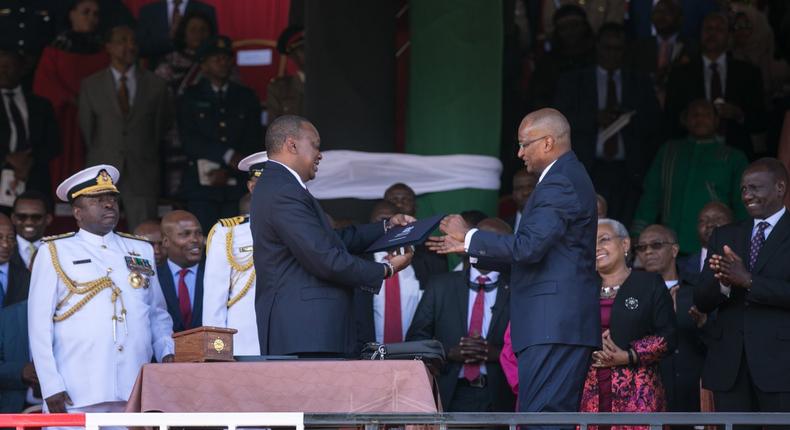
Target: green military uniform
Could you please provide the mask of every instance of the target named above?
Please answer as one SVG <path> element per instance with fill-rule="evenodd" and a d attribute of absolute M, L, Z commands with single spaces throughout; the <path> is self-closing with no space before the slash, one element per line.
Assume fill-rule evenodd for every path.
<path fill-rule="evenodd" d="M 725 145 L 722 139 L 696 140 L 690 137 L 685 139 L 669 141 L 660 148 L 647 174 L 644 184 L 644 191 L 635 215 L 632 234 L 639 234 L 648 225 L 656 222 L 670 227 L 677 232 L 681 253 L 688 254 L 698 251 L 700 247 L 697 236 L 696 224 L 697 216 L 704 205 L 711 201 L 720 201 L 732 208 L 737 219 L 745 217 L 746 213 L 740 197 L 740 186 L 741 176 L 748 163 L 744 154 L 739 150 Z"/>
<path fill-rule="evenodd" d="M 269 123 L 278 117 L 284 115 L 303 115 L 304 83 L 300 76 L 296 75 L 277 77 L 269 83 L 267 90 L 267 100 L 266 105 Z"/>

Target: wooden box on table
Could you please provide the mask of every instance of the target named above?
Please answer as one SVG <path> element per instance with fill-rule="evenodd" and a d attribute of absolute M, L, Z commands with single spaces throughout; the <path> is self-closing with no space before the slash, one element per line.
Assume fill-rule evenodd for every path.
<path fill-rule="evenodd" d="M 175 362 L 182 362 L 234 361 L 233 354 L 233 336 L 237 331 L 237 329 L 205 326 L 203 326 L 172 334 L 175 345 Z"/>

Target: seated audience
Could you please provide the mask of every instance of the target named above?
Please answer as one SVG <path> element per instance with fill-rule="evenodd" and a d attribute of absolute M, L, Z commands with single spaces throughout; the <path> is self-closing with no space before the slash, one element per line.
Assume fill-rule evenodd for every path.
<path fill-rule="evenodd" d="M 593 361 L 584 386 L 581 408 L 581 412 L 660 412 L 665 410 L 666 402 L 659 369 L 659 361 L 675 349 L 676 325 L 672 299 L 660 276 L 650 273 L 631 271 L 626 264 L 626 255 L 630 245 L 629 233 L 620 222 L 609 219 L 600 219 L 598 223 L 596 265 L 602 280 L 600 295 L 603 350 L 593 352 Z"/>
<path fill-rule="evenodd" d="M 707 251 L 708 241 L 714 229 L 733 222 L 734 219 L 732 210 L 726 205 L 717 201 L 713 201 L 708 203 L 701 209 L 697 218 L 697 235 L 701 249 L 697 252 L 684 257 L 678 258 L 678 268 L 682 276 L 688 277 L 692 277 L 702 272 L 707 258 Z"/>
<path fill-rule="evenodd" d="M 591 27 L 596 34 L 605 23 L 615 23 L 622 24 L 626 13 L 626 5 L 627 1 L 623 0 L 542 0 L 542 25 L 546 34 L 552 34 L 553 28 L 553 17 L 557 10 L 563 6 L 568 5 L 572 5 L 584 8 Z"/>
<path fill-rule="evenodd" d="M 428 250 L 423 244 L 416 246 L 411 265 L 414 269 L 418 280 L 425 282 L 433 275 L 446 272 L 449 270 L 447 257 Z M 383 199 L 395 205 L 400 213 L 412 216 L 416 216 L 417 211 L 416 200 L 416 194 L 408 185 L 401 183 L 397 183 L 392 185 L 385 191 Z"/>
<path fill-rule="evenodd" d="M 43 52 L 36 70 L 33 86 L 34 93 L 49 100 L 52 105 L 60 134 L 61 150 L 48 164 L 52 190 L 74 172 L 85 168 L 85 150 L 78 122 L 78 97 L 82 80 L 110 64 L 109 58 L 103 47 L 101 37 L 98 31 L 99 21 L 99 6 L 97 0 L 76 0 L 68 13 L 70 28 L 58 36 Z"/>
<path fill-rule="evenodd" d="M 161 265 L 157 268 L 157 273 L 167 306 L 167 310 L 173 320 L 173 333 L 202 326 L 203 284 L 205 265 L 204 253 L 205 249 L 205 239 L 200 225 L 196 217 L 187 211 L 177 210 L 166 214 L 161 222 L 162 240 L 162 247 L 167 257 L 166 263 Z"/>
<path fill-rule="evenodd" d="M 693 291 L 695 278 L 685 278 L 678 272 L 677 259 L 679 250 L 675 233 L 666 227 L 659 225 L 650 225 L 642 232 L 634 249 L 645 271 L 661 275 L 673 299 L 677 328 L 677 343 L 675 349 L 660 362 L 662 382 L 665 389 L 667 412 L 700 412 L 700 382 L 702 366 L 706 351 L 701 337 L 700 326 L 706 321 L 706 316 L 698 312 L 693 304 Z"/>
<path fill-rule="evenodd" d="M 735 213 L 739 215 L 745 212 L 740 200 L 740 176 L 747 164 L 746 158 L 742 152 L 726 144 L 716 133 L 718 119 L 713 104 L 703 99 L 698 99 L 690 104 L 686 117 L 690 134 L 684 139 L 669 141 L 660 148 L 645 177 L 643 194 L 639 202 L 632 229 L 632 234 L 639 234 L 647 225 L 658 222 L 677 231 L 681 254 L 690 254 L 699 250 L 696 228 L 693 222 L 704 205 L 712 200 L 719 201 L 735 209 Z"/>
<path fill-rule="evenodd" d="M 31 190 L 20 194 L 15 200 L 11 217 L 16 233 L 18 255 L 20 256 L 25 267 L 30 268 L 33 257 L 41 245 L 46 230 L 53 221 L 52 207 L 49 198 L 44 194 Z"/>
<path fill-rule="evenodd" d="M 630 223 L 639 195 L 643 174 L 650 161 L 658 129 L 659 109 L 649 75 L 628 69 L 624 63 L 626 43 L 625 30 L 622 25 L 610 23 L 602 27 L 597 38 L 597 60 L 596 65 L 566 73 L 559 79 L 554 106 L 566 116 L 570 124 L 574 152 L 588 170 L 597 192 L 604 196 L 609 204 L 609 216 Z M 602 133 L 623 115 L 633 113 L 626 125 L 610 137 L 604 139 Z"/>
<path fill-rule="evenodd" d="M 174 40 L 180 25 L 186 16 L 196 12 L 200 13 L 209 18 L 211 27 L 216 28 L 216 16 L 214 6 L 195 0 L 158 0 L 140 7 L 139 13 L 136 37 L 139 43 L 141 55 L 149 58 L 152 65 L 158 64 L 159 57 L 163 56 L 178 48 L 175 45 Z"/>
<path fill-rule="evenodd" d="M 175 49 L 166 55 L 155 69 L 155 74 L 166 81 L 170 90 L 173 95 L 180 96 L 186 88 L 198 82 L 202 78 L 200 63 L 196 57 L 197 51 L 204 41 L 216 35 L 216 29 L 210 17 L 200 12 L 190 12 L 181 21 L 175 33 L 173 43 Z"/>
<path fill-rule="evenodd" d="M 5 215 L 0 213 L 0 308 L 27 300 L 29 291 L 30 277 L 30 272 L 16 251 L 17 240 L 13 225 L 10 219 Z"/>
<path fill-rule="evenodd" d="M 706 344 L 708 351 L 703 368 L 702 386 L 713 391 L 716 412 L 790 412 L 790 373 L 787 368 L 790 358 L 790 344 L 787 340 L 790 326 L 790 218 L 783 202 L 787 192 L 788 174 L 784 165 L 775 158 L 762 158 L 750 164 L 741 178 L 742 198 L 749 215 L 747 219 L 715 229 L 708 242 L 708 259 L 694 294 L 694 302 L 701 312 L 716 312 L 716 317 L 706 325 Z"/>
<path fill-rule="evenodd" d="M 436 339 L 442 343 L 447 353 L 448 362 L 441 371 L 438 382 L 443 409 L 450 412 L 510 412 L 514 410 L 515 399 L 499 363 L 500 352 L 504 341 L 503 336 L 509 320 L 509 303 L 508 274 L 486 269 L 481 264 L 469 266 L 467 270 L 438 275 L 429 281 L 406 337 L 407 340 L 419 340 Z M 504 221 L 496 218 L 489 218 L 477 224 L 480 230 L 509 235 L 512 231 Z"/>
<path fill-rule="evenodd" d="M 0 89 L 2 93 L 2 106 L 4 114 L 0 114 L 0 160 L 3 160 L 2 176 L 0 176 L 0 188 L 4 194 L 0 202 L 1 210 L 6 212 L 13 202 L 13 197 L 19 190 L 19 183 L 23 183 L 23 190 L 33 190 L 46 194 L 51 192 L 49 172 L 49 162 L 59 151 L 59 132 L 51 103 L 45 98 L 35 95 L 21 85 L 23 66 L 23 59 L 16 52 L 0 50 Z"/>
<path fill-rule="evenodd" d="M 41 390 L 36 372 L 31 359 L 30 354 L 27 321 L 27 301 L 25 300 L 7 307 L 0 313 L 0 414 L 21 413 L 30 406 L 42 404 Z"/>
<path fill-rule="evenodd" d="M 152 244 L 157 267 L 165 263 L 167 256 L 162 248 L 162 244 L 161 221 L 154 219 L 148 220 L 141 223 L 134 229 L 133 234 L 144 238 Z"/>
<path fill-rule="evenodd" d="M 528 172 L 524 167 L 523 169 L 518 170 L 513 177 L 513 185 L 512 198 L 516 205 L 516 212 L 513 217 L 506 220 L 513 230 L 517 230 L 522 216 L 521 212 L 529 197 L 534 190 L 538 182 L 538 175 Z"/>
<path fill-rule="evenodd" d="M 765 111 L 763 93 L 763 82 L 759 69 L 745 62 L 736 59 L 727 52 L 729 44 L 729 23 L 726 15 L 715 13 L 706 17 L 703 23 L 700 40 L 702 55 L 691 59 L 690 63 L 673 68 L 668 79 L 666 105 L 666 122 L 675 138 L 684 135 L 681 118 L 691 101 L 703 98 L 714 104 L 721 121 L 717 128 L 727 144 L 742 151 L 750 158 L 760 155 L 763 149 L 753 147 L 751 137 L 764 131 L 764 123 Z"/>

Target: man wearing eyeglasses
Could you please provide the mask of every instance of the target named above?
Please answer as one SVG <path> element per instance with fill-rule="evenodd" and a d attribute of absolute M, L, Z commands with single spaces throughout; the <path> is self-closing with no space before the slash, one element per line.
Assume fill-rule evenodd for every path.
<path fill-rule="evenodd" d="M 641 263 L 646 271 L 661 275 L 673 299 L 678 330 L 676 348 L 661 361 L 661 374 L 667 401 L 667 411 L 672 412 L 700 412 L 700 392 L 699 387 L 703 361 L 705 356 L 705 348 L 700 337 L 699 328 L 705 321 L 706 316 L 698 312 L 693 305 L 693 284 L 679 274 L 677 263 L 679 249 L 676 233 L 663 225 L 654 224 L 647 227 L 640 236 L 634 248 Z"/>
<path fill-rule="evenodd" d="M 42 243 L 42 239 L 48 226 L 52 223 L 53 218 L 48 201 L 47 197 L 41 193 L 33 190 L 28 190 L 15 199 L 11 219 L 16 230 L 17 250 L 25 267 L 30 268 L 31 262 L 34 255 L 37 250 Z"/>

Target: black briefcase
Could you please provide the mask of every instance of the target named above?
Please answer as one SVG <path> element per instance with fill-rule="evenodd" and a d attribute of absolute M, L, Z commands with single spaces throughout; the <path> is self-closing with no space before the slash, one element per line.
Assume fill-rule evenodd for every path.
<path fill-rule="evenodd" d="M 365 345 L 362 351 L 361 358 L 368 360 L 420 360 L 431 367 L 439 369 L 444 365 L 446 358 L 442 344 L 436 340 L 423 340 L 419 341 L 415 341 L 385 344 L 381 344 L 373 342 Z"/>

